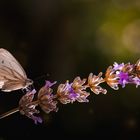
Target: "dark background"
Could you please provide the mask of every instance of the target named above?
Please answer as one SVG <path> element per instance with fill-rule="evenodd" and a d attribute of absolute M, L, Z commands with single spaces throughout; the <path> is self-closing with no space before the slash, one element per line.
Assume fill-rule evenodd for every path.
<path fill-rule="evenodd" d="M 85 79 L 91 71 L 97 75 L 101 70 L 104 74 L 109 65 L 112 65 L 115 61 L 119 63 L 124 62 L 128 62 L 135 63 L 140 55 L 140 0 L 80 0 L 0 0 L 0 47 L 9 50 L 21 64 L 25 70 L 29 78 L 34 79 L 34 85 L 37 90 L 43 86 L 45 80 L 58 81 L 58 85 L 69 79 L 71 82 L 76 76 L 80 76 Z M 44 121 L 43 124 L 35 125 L 31 119 L 16 113 L 6 118 L 0 120 L 0 140 L 37 138 L 42 139 L 47 139 L 57 137 L 57 139 L 64 138 L 87 138 L 98 139 L 102 138 L 123 139 L 134 139 L 135 137 L 140 138 L 140 97 L 139 88 L 136 89 L 134 85 L 127 85 L 126 88 L 115 91 L 105 84 L 101 85 L 108 90 L 108 95 L 96 95 L 92 93 L 89 98 L 90 102 L 88 103 L 76 103 L 66 105 L 58 104 L 60 110 L 56 113 L 53 112 L 47 115 L 45 113 L 41 112 Z M 18 102 L 23 94 L 21 90 L 10 93 L 1 92 L 0 97 L 0 112 L 2 113 L 18 106 Z"/>

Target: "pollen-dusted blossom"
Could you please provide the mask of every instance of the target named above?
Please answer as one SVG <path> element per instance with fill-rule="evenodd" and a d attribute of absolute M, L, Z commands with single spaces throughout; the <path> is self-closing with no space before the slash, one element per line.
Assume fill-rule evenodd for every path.
<path fill-rule="evenodd" d="M 118 90 L 119 89 L 118 85 L 119 83 L 118 78 L 119 78 L 115 72 L 117 72 L 111 67 L 113 66 L 109 66 L 106 71 L 105 76 L 105 80 L 109 86 L 115 90 Z"/>
<path fill-rule="evenodd" d="M 57 101 L 55 99 L 56 97 L 51 93 L 53 92 L 52 88 L 49 88 L 55 84 L 57 83 L 55 82 L 51 83 L 50 81 L 46 81 L 45 87 L 44 85 L 39 91 L 38 94 L 38 98 L 39 104 L 42 110 L 46 113 L 51 113 L 49 112 L 53 111 L 57 112 L 58 109 L 56 105 L 57 105 Z"/>
<path fill-rule="evenodd" d="M 99 86 L 99 84 L 105 82 L 105 80 L 100 76 L 102 76 L 102 72 L 101 71 L 98 75 L 98 76 L 92 74 L 94 73 L 90 73 L 88 79 L 88 86 L 90 87 L 91 91 L 95 93 L 96 94 L 102 93 L 105 94 L 107 93 L 107 90 L 102 88 L 103 87 Z"/>
<path fill-rule="evenodd" d="M 73 82 L 74 83 L 69 83 L 69 81 L 65 81 L 67 82 L 65 84 L 61 84 L 58 86 L 57 93 L 58 99 L 61 103 L 65 104 L 69 103 L 73 103 L 74 101 L 83 102 L 88 102 L 88 99 L 85 99 L 90 95 L 86 90 L 86 86 L 84 85 L 86 81 L 86 79 L 81 80 L 81 78 L 80 77 L 76 77 Z"/>
<path fill-rule="evenodd" d="M 36 93 L 35 89 L 33 90 L 28 92 L 20 99 L 19 104 L 19 110 L 21 114 L 27 116 L 29 118 L 33 119 L 36 125 L 39 121 L 39 123 L 42 123 L 42 119 L 40 117 L 34 116 L 34 114 L 38 114 L 40 112 L 36 109 L 36 105 L 37 107 L 38 103 L 33 103 L 34 94 Z"/>

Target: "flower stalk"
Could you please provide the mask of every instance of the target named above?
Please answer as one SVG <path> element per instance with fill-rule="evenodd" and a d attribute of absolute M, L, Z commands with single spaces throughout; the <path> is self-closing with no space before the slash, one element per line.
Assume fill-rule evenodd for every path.
<path fill-rule="evenodd" d="M 0 115 L 0 119 L 4 118 L 13 114 L 19 111 L 19 107 L 12 109 Z"/>

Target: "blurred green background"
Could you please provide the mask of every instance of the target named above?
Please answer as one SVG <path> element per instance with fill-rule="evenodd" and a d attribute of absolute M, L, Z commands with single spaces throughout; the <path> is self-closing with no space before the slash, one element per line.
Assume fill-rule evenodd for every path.
<path fill-rule="evenodd" d="M 58 84 L 63 83 L 68 79 L 71 81 L 77 76 L 81 76 L 81 78 L 86 78 L 90 72 L 97 74 L 102 71 L 104 73 L 109 65 L 111 65 L 115 62 L 121 63 L 122 62 L 128 62 L 135 63 L 140 56 L 140 0 L 55 0 L 0 0 L 0 47 L 7 49 L 14 55 L 24 68 L 27 73 L 28 77 L 34 80 L 34 85 L 37 90 L 44 84 L 44 80 L 57 80 Z M 42 112 L 40 113 L 44 120 L 43 124 L 37 126 L 33 124 L 33 121 L 17 113 L 10 116 L 4 119 L 0 120 L 0 139 L 4 140 L 24 138 L 24 139 L 33 138 L 48 139 L 48 137 L 67 138 L 86 138 L 101 139 L 99 138 L 125 139 L 139 137 L 140 127 L 140 97 L 139 88 L 136 89 L 133 85 L 127 85 L 126 88 L 115 91 L 105 84 L 101 85 L 108 90 L 107 95 L 99 95 L 91 94 L 89 103 L 78 103 L 63 105 L 59 105 L 59 111 L 56 113 L 51 113 L 47 115 Z M 10 93 L 0 93 L 0 112 L 2 113 L 18 106 L 18 101 L 23 95 L 22 91 L 17 91 Z M 39 77 L 44 75 L 44 77 L 40 78 Z"/>

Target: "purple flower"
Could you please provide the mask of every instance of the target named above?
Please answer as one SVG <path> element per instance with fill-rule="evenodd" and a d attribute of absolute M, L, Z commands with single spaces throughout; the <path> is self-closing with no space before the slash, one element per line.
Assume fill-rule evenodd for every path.
<path fill-rule="evenodd" d="M 90 101 L 86 98 L 90 95 L 86 90 L 86 88 L 89 86 L 85 85 L 84 85 L 86 81 L 86 79 L 81 80 L 81 78 L 80 77 L 76 77 L 73 82 L 72 85 L 72 89 L 74 90 L 75 94 L 77 94 L 76 100 L 79 102 L 88 102 Z"/>
<path fill-rule="evenodd" d="M 52 84 L 51 82 L 46 80 L 45 83 L 46 81 L 45 86 L 46 88 L 50 88 L 51 87 L 58 82 L 56 81 L 55 80 Z"/>
<path fill-rule="evenodd" d="M 33 90 L 28 92 L 20 99 L 19 104 L 19 110 L 21 114 L 27 116 L 29 118 L 33 119 L 36 125 L 38 123 L 36 122 L 42 123 L 42 119 L 40 117 L 34 116 L 34 114 L 38 114 L 39 112 L 40 111 L 36 110 L 36 106 L 39 104 L 37 102 L 33 102 L 34 94 L 36 93 L 35 89 Z"/>
<path fill-rule="evenodd" d="M 57 93 L 58 99 L 61 103 L 65 104 L 69 103 L 73 103 L 74 101 L 83 102 L 88 102 L 88 99 L 86 99 L 89 95 L 89 93 L 85 91 L 87 86 L 84 85 L 84 84 L 86 81 L 86 79 L 81 80 L 80 77 L 76 77 L 73 82 L 74 83 L 69 83 L 69 80 L 68 82 L 67 80 L 65 84 L 60 84 L 58 87 Z"/>
<path fill-rule="evenodd" d="M 52 93 L 53 91 L 50 87 L 54 85 L 56 82 L 51 83 L 50 81 L 46 81 L 45 87 L 44 85 L 41 89 L 40 89 L 38 93 L 38 97 L 39 105 L 44 112 L 47 113 L 51 113 L 49 112 L 53 111 L 57 112 L 58 108 L 57 107 L 57 101 L 55 101 L 55 97 Z"/>
<path fill-rule="evenodd" d="M 39 123 L 37 122 L 42 123 L 42 119 L 43 118 L 39 117 L 33 115 L 29 118 L 33 119 L 35 124 Z"/>
<path fill-rule="evenodd" d="M 115 62 L 114 61 L 113 67 L 114 65 L 113 70 L 117 71 L 118 70 L 122 70 L 124 66 L 124 63 L 119 64 Z"/>
<path fill-rule="evenodd" d="M 72 83 L 70 84 L 69 84 L 68 80 L 65 84 L 60 84 L 58 87 L 57 93 L 59 101 L 64 104 L 71 103 L 73 103 L 75 100 L 76 102 L 76 100 L 78 96 L 75 92 L 72 87 Z"/>
<path fill-rule="evenodd" d="M 128 73 L 121 72 L 118 74 L 119 78 L 119 84 L 122 85 L 123 88 L 126 86 L 124 85 L 130 82 L 130 78 L 128 74 Z"/>
<path fill-rule="evenodd" d="M 70 84 L 68 90 L 69 93 L 68 98 L 71 99 L 71 102 L 77 101 L 76 100 L 79 96 L 80 95 L 76 94 L 72 86 L 72 84 Z"/>
<path fill-rule="evenodd" d="M 74 92 L 70 92 L 68 97 L 72 100 L 74 101 L 80 96 Z"/>

